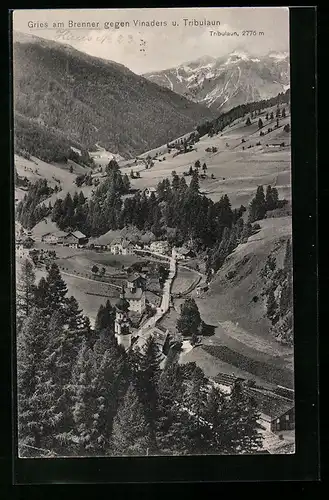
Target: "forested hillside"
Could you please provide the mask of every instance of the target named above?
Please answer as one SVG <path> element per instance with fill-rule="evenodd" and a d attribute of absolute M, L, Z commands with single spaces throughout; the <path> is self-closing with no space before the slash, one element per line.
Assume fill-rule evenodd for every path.
<path fill-rule="evenodd" d="M 199 122 L 214 116 L 206 107 L 192 102 L 135 74 L 122 65 L 90 56 L 67 46 L 26 35 L 15 34 L 14 38 L 13 55 L 15 128 L 16 148 L 31 151 L 38 157 L 51 161 L 48 153 L 46 159 L 44 149 L 48 150 L 55 137 L 54 156 L 57 161 L 58 144 L 65 150 L 68 142 L 81 148 L 91 149 L 98 143 L 110 151 L 129 157 L 167 142 L 193 129 Z"/>

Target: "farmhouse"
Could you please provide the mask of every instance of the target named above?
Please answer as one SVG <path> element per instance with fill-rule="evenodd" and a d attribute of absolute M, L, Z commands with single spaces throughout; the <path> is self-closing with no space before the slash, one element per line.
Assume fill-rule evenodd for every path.
<path fill-rule="evenodd" d="M 63 231 L 59 231 L 57 232 L 52 232 L 46 233 L 41 236 L 41 241 L 45 243 L 54 245 L 57 244 L 62 244 L 65 236 L 68 234 Z"/>
<path fill-rule="evenodd" d="M 88 238 L 82 233 L 79 231 L 74 231 L 76 232 L 71 232 L 66 235 L 63 239 L 63 242 L 64 246 L 68 246 L 71 248 L 76 248 L 80 247 L 84 245 L 88 242 Z"/>
<path fill-rule="evenodd" d="M 287 430 L 293 430 L 295 427 L 295 415 L 294 402 L 284 397 L 278 395 L 271 392 L 254 388 L 249 388 L 247 391 L 249 395 L 253 398 L 256 403 L 260 413 L 260 423 L 265 429 L 274 433 Z"/>
<path fill-rule="evenodd" d="M 195 253 L 190 249 L 184 246 L 182 247 L 174 247 L 172 251 L 172 257 L 176 258 L 178 260 L 184 260 L 190 257 L 194 257 L 195 255 Z"/>
<path fill-rule="evenodd" d="M 162 254 L 166 254 L 169 252 L 170 248 L 169 244 L 166 240 L 162 240 L 160 241 L 156 241 L 151 243 L 150 248 L 151 251 L 157 253 Z"/>
<path fill-rule="evenodd" d="M 109 237 L 106 233 L 105 235 L 101 235 L 101 236 L 95 239 L 91 242 L 92 247 L 99 250 L 110 250 L 111 246 L 111 237 Z"/>
<path fill-rule="evenodd" d="M 134 254 L 134 249 L 135 249 L 133 244 L 127 240 L 123 238 L 118 238 L 120 239 L 116 239 L 111 243 L 110 248 L 111 253 L 115 255 L 129 255 Z"/>

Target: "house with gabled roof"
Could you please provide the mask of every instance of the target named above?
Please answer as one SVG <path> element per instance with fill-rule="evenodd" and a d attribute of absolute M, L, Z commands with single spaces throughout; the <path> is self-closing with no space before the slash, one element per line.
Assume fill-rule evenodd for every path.
<path fill-rule="evenodd" d="M 274 433 L 287 430 L 293 430 L 295 427 L 295 414 L 294 401 L 291 400 L 267 390 L 250 387 L 245 389 L 247 393 L 254 401 L 260 414 L 260 425 L 265 429 Z"/>
<path fill-rule="evenodd" d="M 41 241 L 48 244 L 54 245 L 63 243 L 63 241 L 67 233 L 63 231 L 57 231 L 55 232 L 50 232 L 46 233 L 41 236 Z"/>
<path fill-rule="evenodd" d="M 118 238 L 114 240 L 113 240 L 110 246 L 110 250 L 112 254 L 117 255 L 129 255 L 134 254 L 135 247 L 134 246 L 131 242 L 124 238 Z"/>
<path fill-rule="evenodd" d="M 64 246 L 68 246 L 72 248 L 77 248 L 85 245 L 88 243 L 88 239 L 82 232 L 78 231 L 68 233 L 63 239 L 63 242 Z"/>

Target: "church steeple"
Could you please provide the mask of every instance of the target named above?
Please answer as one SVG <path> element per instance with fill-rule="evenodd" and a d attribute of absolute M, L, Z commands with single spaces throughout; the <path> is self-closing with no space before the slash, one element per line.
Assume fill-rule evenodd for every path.
<path fill-rule="evenodd" d="M 123 345 L 127 350 L 131 344 L 131 339 L 130 324 L 128 315 L 129 307 L 129 302 L 125 298 L 125 291 L 123 285 L 120 293 L 120 297 L 116 305 L 115 330 L 115 336 L 119 345 Z"/>

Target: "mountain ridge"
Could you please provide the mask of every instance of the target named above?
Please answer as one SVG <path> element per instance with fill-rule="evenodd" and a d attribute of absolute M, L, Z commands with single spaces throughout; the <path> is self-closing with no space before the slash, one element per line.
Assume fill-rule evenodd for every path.
<path fill-rule="evenodd" d="M 272 51 L 264 56 L 253 56 L 243 49 L 234 51 L 226 56 L 214 57 L 205 55 L 193 61 L 187 62 L 166 70 L 155 72 L 150 72 L 143 74 L 146 78 L 185 96 L 194 102 L 201 103 L 218 112 L 224 112 L 233 107 L 253 101 L 262 100 L 272 97 L 287 89 L 290 83 L 290 71 L 289 56 L 287 52 L 281 53 Z"/>
<path fill-rule="evenodd" d="M 54 135 L 58 130 L 58 135 L 66 134 L 68 142 L 83 149 L 90 149 L 97 143 L 114 153 L 119 153 L 126 157 L 133 157 L 142 152 L 162 144 L 194 129 L 197 124 L 214 117 L 214 113 L 206 107 L 193 102 L 134 73 L 121 64 L 88 55 L 70 46 L 33 36 L 15 34 L 13 46 L 15 136 L 17 148 L 26 150 L 37 156 L 35 143 L 45 142 L 38 137 L 38 129 L 44 137 L 50 129 Z M 34 131 L 32 135 L 27 126 L 28 121 L 33 122 Z M 46 160 L 51 160 L 48 154 Z"/>

